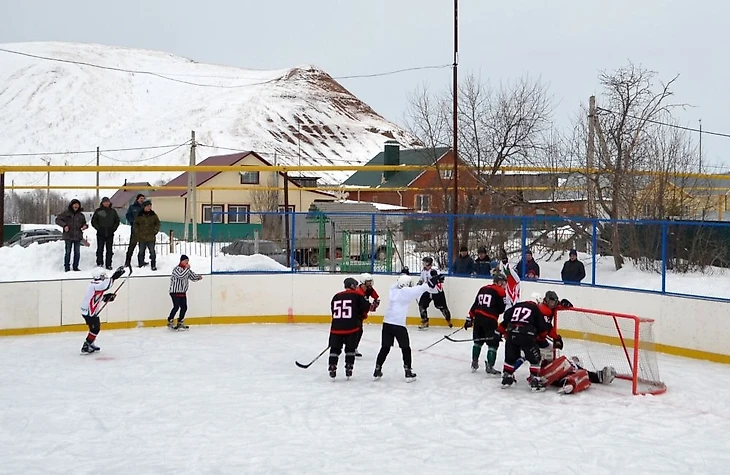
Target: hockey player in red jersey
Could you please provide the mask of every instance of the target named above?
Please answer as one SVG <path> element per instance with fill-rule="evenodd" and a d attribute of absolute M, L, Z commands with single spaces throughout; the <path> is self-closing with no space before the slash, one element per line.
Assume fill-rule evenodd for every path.
<path fill-rule="evenodd" d="M 370 305 L 369 312 L 375 312 L 380 304 L 380 300 L 379 295 L 373 286 L 374 284 L 374 280 L 371 274 L 364 273 L 359 276 L 359 283 L 358 290 L 360 290 L 369 303 L 371 298 L 373 299 Z M 362 354 L 358 351 L 359 343 L 363 334 L 363 328 L 364 318 L 361 322 L 355 354 L 356 357 L 361 358 Z"/>
<path fill-rule="evenodd" d="M 104 293 L 112 287 L 114 281 L 120 278 L 124 273 L 124 268 L 120 266 L 108 280 L 105 270 L 98 270 L 93 273 L 92 280 L 88 286 L 83 300 L 81 304 L 81 314 L 88 326 L 89 330 L 81 349 L 81 354 L 90 354 L 101 349 L 93 343 L 100 332 L 100 321 L 99 314 L 104 306 L 101 302 L 108 302 L 113 301 L 116 294 L 112 293 Z"/>
<path fill-rule="evenodd" d="M 548 336 L 553 339 L 555 348 L 562 349 L 562 339 L 548 321 L 553 309 L 559 304 L 556 293 L 552 291 L 548 291 L 544 300 L 540 304 L 530 301 L 519 302 L 505 311 L 503 320 L 499 325 L 498 330 L 506 338 L 502 384 L 503 388 L 509 387 L 515 382 L 514 371 L 519 365 L 518 361 L 524 353 L 524 359 L 530 363 L 531 385 L 534 391 L 544 391 L 546 387 L 544 380 L 540 377 L 541 365 L 541 355 L 538 341 Z"/>
<path fill-rule="evenodd" d="M 359 337 L 358 336 L 361 329 L 361 321 L 365 319 L 370 308 L 370 304 L 358 288 L 358 280 L 349 277 L 344 280 L 344 290 L 336 294 L 331 301 L 331 312 L 332 318 L 329 341 L 330 350 L 328 371 L 331 378 L 335 379 L 339 356 L 344 345 L 345 353 L 345 369 L 347 379 L 352 376 L 355 358 L 355 351 Z"/>
<path fill-rule="evenodd" d="M 545 381 L 546 385 L 560 386 L 559 392 L 563 394 L 574 394 L 589 388 L 591 383 L 598 384 L 609 384 L 616 378 L 616 372 L 614 368 L 610 366 L 606 366 L 599 372 L 590 371 L 586 370 L 577 356 L 574 356 L 569 359 L 563 355 L 554 360 L 547 363 L 541 370 L 540 375 Z"/>
<path fill-rule="evenodd" d="M 492 375 L 500 375 L 500 371 L 494 368 L 497 352 L 502 337 L 498 329 L 498 321 L 506 307 L 506 276 L 500 272 L 493 274 L 493 283 L 480 288 L 464 324 L 464 330 L 473 326 L 473 340 L 471 368 L 473 373 L 479 369 L 479 359 L 482 347 L 485 343 L 487 344 L 486 373 Z"/>

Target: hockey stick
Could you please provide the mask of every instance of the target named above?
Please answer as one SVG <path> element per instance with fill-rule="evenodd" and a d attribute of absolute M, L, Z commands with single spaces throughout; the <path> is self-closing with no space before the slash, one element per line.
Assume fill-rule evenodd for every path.
<path fill-rule="evenodd" d="M 129 272 L 121 283 L 114 291 L 112 295 L 116 296 L 119 291 L 127 281 L 132 274 L 132 269 L 131 265 L 126 267 L 128 267 L 129 268 Z M 97 317 L 104 309 L 109 302 L 110 301 L 105 301 L 102 305 L 98 312 L 96 313 Z"/>
<path fill-rule="evenodd" d="M 458 328 L 458 329 L 445 336 L 428 346 L 424 348 L 418 350 L 420 353 L 420 351 L 424 351 L 436 345 L 446 339 L 449 339 L 450 336 L 462 330 L 463 330 L 463 326 L 462 328 Z"/>
<path fill-rule="evenodd" d="M 330 349 L 329 345 L 327 348 L 326 348 L 310 362 L 307 364 L 303 364 L 297 361 L 295 361 L 296 366 L 303 369 L 307 369 L 308 368 L 314 363 Z"/>
<path fill-rule="evenodd" d="M 473 338 L 465 339 L 454 339 L 447 335 L 445 338 L 450 341 L 453 342 L 470 342 L 487 341 L 492 339 L 485 338 L 471 339 Z"/>

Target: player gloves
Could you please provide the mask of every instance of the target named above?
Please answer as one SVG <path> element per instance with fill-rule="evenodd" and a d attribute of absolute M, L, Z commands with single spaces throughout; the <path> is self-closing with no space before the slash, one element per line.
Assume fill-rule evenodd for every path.
<path fill-rule="evenodd" d="M 125 268 L 121 266 L 114 272 L 114 273 L 111 278 L 112 280 L 116 280 L 120 278 L 123 274 L 124 276 Z"/>
<path fill-rule="evenodd" d="M 559 334 L 553 341 L 553 346 L 555 349 L 562 350 L 564 346 L 562 337 Z"/>
<path fill-rule="evenodd" d="M 108 293 L 103 295 L 102 300 L 105 302 L 112 302 L 115 300 L 116 294 L 112 293 Z"/>
<path fill-rule="evenodd" d="M 370 309 L 371 312 L 375 312 L 380 304 L 380 299 L 377 299 L 372 302 Z"/>
<path fill-rule="evenodd" d="M 400 274 L 409 275 L 410 272 L 408 267 L 406 266 L 405 266 L 401 269 Z"/>
<path fill-rule="evenodd" d="M 560 306 L 567 308 L 571 308 L 575 306 L 567 299 L 562 299 L 560 302 Z"/>
<path fill-rule="evenodd" d="M 468 329 L 473 326 L 473 319 L 470 317 L 472 316 L 467 316 L 463 327 L 465 330 Z"/>

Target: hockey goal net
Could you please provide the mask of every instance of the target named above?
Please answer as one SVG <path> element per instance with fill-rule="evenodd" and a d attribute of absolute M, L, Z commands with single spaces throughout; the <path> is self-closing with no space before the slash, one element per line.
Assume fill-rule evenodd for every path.
<path fill-rule="evenodd" d="M 586 370 L 600 372 L 605 366 L 612 366 L 616 371 L 616 378 L 631 382 L 632 393 L 636 395 L 642 394 L 660 394 L 666 392 L 666 385 L 660 380 L 656 347 L 653 334 L 653 320 L 632 315 L 573 307 L 559 311 L 554 323 L 559 333 L 565 340 L 562 353 L 569 357 L 576 356 L 580 359 L 583 366 Z"/>

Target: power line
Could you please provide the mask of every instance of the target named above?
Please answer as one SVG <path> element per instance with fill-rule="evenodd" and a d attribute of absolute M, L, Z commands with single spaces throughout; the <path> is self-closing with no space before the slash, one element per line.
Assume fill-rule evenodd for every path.
<path fill-rule="evenodd" d="M 707 130 L 683 126 L 677 124 L 673 124 L 651 119 L 638 117 L 628 114 L 624 114 L 604 108 L 596 107 L 596 110 L 616 115 L 624 115 L 627 117 L 637 120 L 641 120 L 658 125 L 687 131 L 700 133 L 704 135 L 718 136 L 719 137 L 730 138 L 730 134 L 708 131 Z"/>
<path fill-rule="evenodd" d="M 407 72 L 423 70 L 436 69 L 441 69 L 450 68 L 453 66 L 449 64 L 442 65 L 436 65 L 413 67 L 396 70 L 392 71 L 377 73 L 368 74 L 364 74 L 345 76 L 341 76 L 333 77 L 333 79 L 345 79 L 368 78 L 386 76 Z"/>
<path fill-rule="evenodd" d="M 124 160 L 120 159 L 101 153 L 100 155 L 110 160 L 122 163 L 136 163 L 150 161 L 168 154 L 173 152 L 181 148 L 190 144 L 191 142 L 189 139 L 188 141 L 175 147 L 170 150 L 164 152 L 153 156 L 139 159 Z"/>
<path fill-rule="evenodd" d="M 44 156 L 67 155 L 76 155 L 93 153 L 96 154 L 97 150 L 92 150 L 71 151 L 55 152 L 40 152 L 18 153 L 0 154 L 0 157 L 21 157 Z M 100 152 L 122 152 L 146 150 L 169 148 L 182 146 L 178 144 L 173 144 L 169 145 L 150 146 L 138 147 L 123 148 L 111 149 L 101 149 Z"/>

